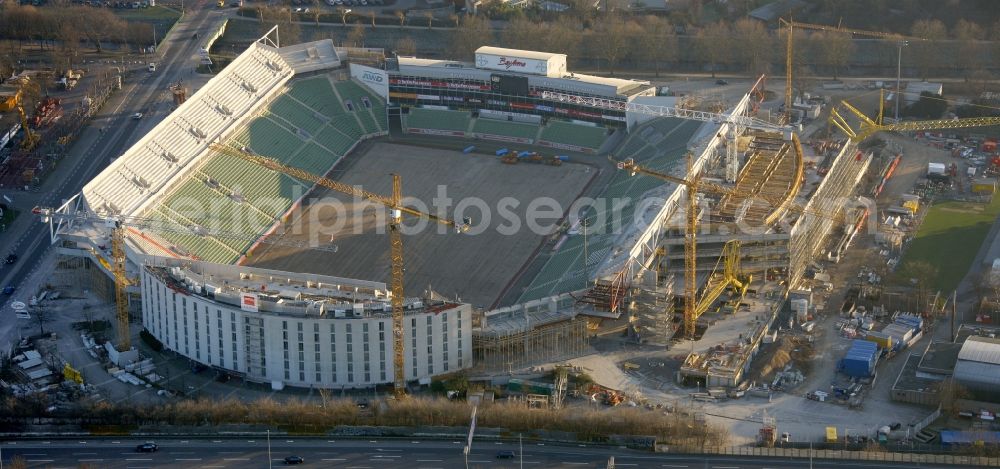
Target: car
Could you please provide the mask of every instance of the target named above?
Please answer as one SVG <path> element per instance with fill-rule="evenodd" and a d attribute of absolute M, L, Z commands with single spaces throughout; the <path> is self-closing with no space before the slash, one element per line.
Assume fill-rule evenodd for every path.
<path fill-rule="evenodd" d="M 158 445 L 154 443 L 147 442 L 147 443 L 140 444 L 136 446 L 136 451 L 139 452 L 150 453 L 158 451 Z"/>
<path fill-rule="evenodd" d="M 18 260 L 18 256 L 14 253 L 10 253 L 5 259 L 5 264 L 13 264 Z"/>
<path fill-rule="evenodd" d="M 11 285 L 10 285 L 3 287 L 2 293 L 5 295 L 11 295 L 16 291 L 16 287 Z"/>
<path fill-rule="evenodd" d="M 294 10 L 296 13 L 300 13 L 304 11 L 303 10 L 300 6 L 299 8 L 295 8 Z"/>
<path fill-rule="evenodd" d="M 728 85 L 728 81 L 723 79 L 720 79 L 715 82 L 717 86 L 718 85 Z"/>
<path fill-rule="evenodd" d="M 496 458 L 499 459 L 513 459 L 515 456 L 515 452 L 512 450 L 501 450 L 497 452 Z"/>
<path fill-rule="evenodd" d="M 284 458 L 284 464 L 289 465 L 302 464 L 305 462 L 303 458 L 299 456 L 289 456 Z"/>
<path fill-rule="evenodd" d="M 140 112 L 138 112 L 134 114 L 133 113 L 132 118 L 134 120 L 140 120 L 143 116 L 144 115 Z"/>

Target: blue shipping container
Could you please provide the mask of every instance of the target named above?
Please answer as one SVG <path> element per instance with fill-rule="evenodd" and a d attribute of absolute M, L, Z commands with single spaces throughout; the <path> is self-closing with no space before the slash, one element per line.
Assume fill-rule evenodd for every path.
<path fill-rule="evenodd" d="M 561 161 L 565 161 L 563 162 L 569 161 L 569 157 L 564 155 L 560 155 L 560 156 L 555 157 Z"/>
<path fill-rule="evenodd" d="M 468 154 L 474 151 L 477 148 L 474 146 L 467 146 L 463 151 L 463 153 Z"/>
<path fill-rule="evenodd" d="M 509 153 L 509 149 L 505 148 L 501 148 L 503 149 L 500 149 L 495 152 L 496 156 L 503 156 Z"/>

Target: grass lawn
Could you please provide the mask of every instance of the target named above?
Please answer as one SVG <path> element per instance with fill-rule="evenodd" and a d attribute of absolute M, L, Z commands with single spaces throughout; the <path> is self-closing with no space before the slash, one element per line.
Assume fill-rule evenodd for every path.
<path fill-rule="evenodd" d="M 1000 211 L 1000 197 L 995 197 L 989 205 L 964 202 L 948 202 L 936 204 L 930 208 L 914 239 L 905 254 L 903 261 L 908 262 L 922 260 L 938 268 L 938 273 L 932 284 L 934 288 L 946 292 L 952 291 L 969 270 L 970 266 Z"/>

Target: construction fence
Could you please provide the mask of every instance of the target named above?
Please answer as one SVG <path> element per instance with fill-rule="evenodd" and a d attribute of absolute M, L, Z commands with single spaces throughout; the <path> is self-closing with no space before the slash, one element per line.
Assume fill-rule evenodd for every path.
<path fill-rule="evenodd" d="M 663 444 L 657 444 L 654 451 L 662 453 L 739 456 L 829 460 L 856 460 L 901 463 L 962 465 L 980 467 L 1000 467 L 1000 456 L 978 456 L 963 454 L 952 454 L 944 453 L 875 451 L 795 448 L 743 447 L 710 447 L 674 446 Z"/>

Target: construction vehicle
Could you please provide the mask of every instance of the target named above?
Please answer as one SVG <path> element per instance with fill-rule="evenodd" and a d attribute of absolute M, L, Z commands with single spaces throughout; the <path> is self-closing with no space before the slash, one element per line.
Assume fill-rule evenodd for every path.
<path fill-rule="evenodd" d="M 697 321 L 701 313 L 705 311 L 711 303 L 699 305 L 697 300 L 696 255 L 698 221 L 697 192 L 703 191 L 751 200 L 755 198 L 763 200 L 776 208 L 775 214 L 779 215 L 784 210 L 793 210 L 818 216 L 841 223 L 848 222 L 842 214 L 833 214 L 812 210 L 779 200 L 772 200 L 763 194 L 759 193 L 744 194 L 737 191 L 714 183 L 701 181 L 697 175 L 690 180 L 666 174 L 640 166 L 631 159 L 616 162 L 618 170 L 628 170 L 632 175 L 642 174 L 687 187 L 686 212 L 684 269 L 684 327 L 685 337 L 694 338 Z M 724 286 L 711 288 L 719 291 L 715 298 L 731 283 L 731 279 L 736 277 L 736 264 L 730 264 L 729 271 Z M 727 245 L 730 251 L 722 257 L 738 257 L 738 245 Z M 797 135 L 792 134 L 793 141 L 800 155 L 801 150 Z M 691 155 L 689 155 L 687 175 L 691 174 Z M 740 281 L 741 287 L 745 292 L 744 282 Z"/>
<path fill-rule="evenodd" d="M 21 142 L 21 149 L 27 152 L 33 151 L 40 141 L 40 135 L 30 128 L 28 120 L 23 108 L 22 104 L 18 103 L 17 108 L 23 133 L 23 139 Z"/>
<path fill-rule="evenodd" d="M 793 98 L 794 34 L 795 29 L 805 29 L 829 32 L 834 32 L 869 37 L 879 39 L 903 39 L 907 37 L 896 34 L 855 29 L 806 23 L 796 22 L 790 19 L 779 18 L 779 26 L 787 26 L 786 35 L 786 81 L 784 107 L 784 122 L 791 122 L 792 111 L 794 102 Z"/>
<path fill-rule="evenodd" d="M 1000 117 L 985 117 L 908 121 L 893 123 L 887 123 L 883 121 L 884 105 L 885 100 L 881 98 L 878 113 L 873 119 L 867 116 L 845 100 L 840 102 L 839 106 L 831 110 L 829 122 L 843 132 L 852 141 L 856 143 L 864 140 L 875 133 L 889 131 L 922 131 L 940 129 L 947 129 L 968 128 L 1000 125 Z M 853 117 L 850 121 L 846 117 Z M 858 123 L 852 125 L 853 120 Z"/>
<path fill-rule="evenodd" d="M 197 225 L 187 225 L 174 222 L 134 216 L 104 216 L 85 211 L 61 212 L 54 208 L 36 207 L 31 211 L 45 223 L 60 224 L 89 223 L 111 229 L 111 258 L 109 263 L 99 252 L 94 252 L 95 256 L 113 274 L 115 282 L 115 295 L 118 326 L 118 343 L 116 348 L 120 351 L 128 351 L 131 347 L 131 338 L 129 332 L 129 313 L 127 295 L 128 286 L 135 284 L 136 280 L 127 278 L 126 267 L 125 239 L 128 234 L 141 238 L 145 237 L 145 232 L 158 233 L 177 233 L 212 238 L 221 238 L 256 241 L 299 248 L 336 252 L 336 246 L 316 246 L 298 242 L 273 240 L 252 234 L 211 231 Z"/>
<path fill-rule="evenodd" d="M 501 157 L 500 161 L 505 164 L 517 164 L 519 160 L 516 155 L 511 153 L 512 154 L 505 154 L 505 155 Z"/>
<path fill-rule="evenodd" d="M 401 230 L 402 214 L 406 214 L 422 218 L 454 228 L 458 233 L 469 230 L 468 220 L 458 222 L 407 207 L 402 205 L 401 180 L 399 175 L 393 173 L 393 191 L 390 197 L 375 194 L 356 187 L 315 175 L 303 170 L 283 164 L 277 160 L 219 143 L 213 143 L 209 145 L 213 151 L 241 159 L 277 172 L 346 194 L 378 203 L 390 209 L 389 233 L 390 237 L 391 279 L 393 333 L 394 371 L 394 393 L 401 398 L 405 393 L 406 382 L 405 377 L 403 345 L 404 300 L 403 277 L 404 265 Z"/>
<path fill-rule="evenodd" d="M 65 380 L 74 382 L 78 384 L 83 384 L 83 379 L 82 374 L 68 363 L 66 363 L 62 371 L 63 376 Z"/>

